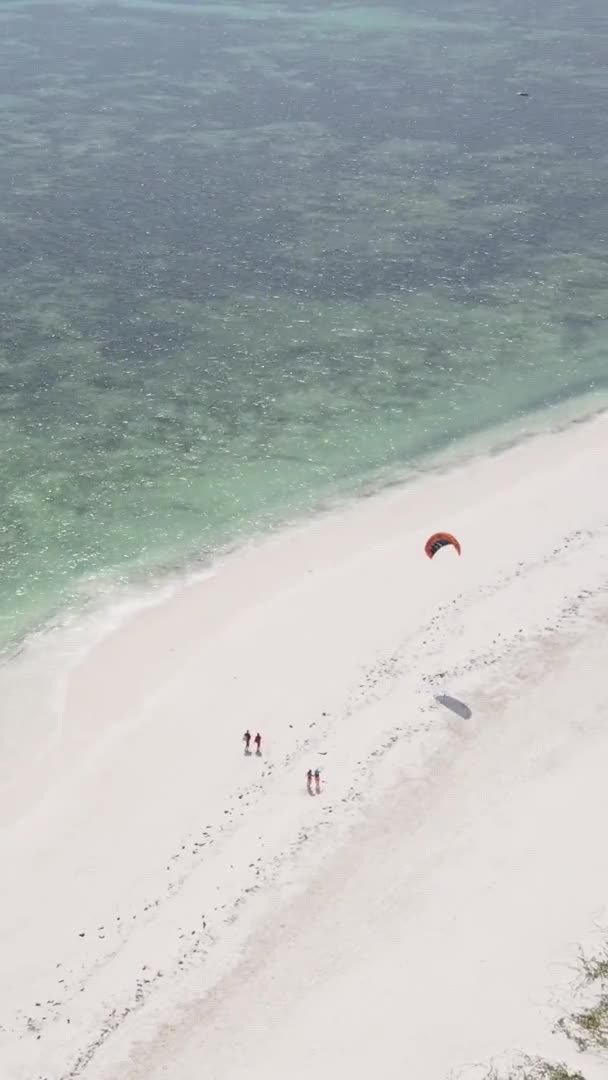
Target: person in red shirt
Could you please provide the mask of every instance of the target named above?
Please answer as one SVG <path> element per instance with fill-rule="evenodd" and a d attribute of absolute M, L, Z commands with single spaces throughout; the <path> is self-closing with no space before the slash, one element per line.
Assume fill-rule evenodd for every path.
<path fill-rule="evenodd" d="M 256 746 L 256 754 L 259 756 L 261 753 L 261 734 L 258 732 L 255 737 L 254 742 Z"/>

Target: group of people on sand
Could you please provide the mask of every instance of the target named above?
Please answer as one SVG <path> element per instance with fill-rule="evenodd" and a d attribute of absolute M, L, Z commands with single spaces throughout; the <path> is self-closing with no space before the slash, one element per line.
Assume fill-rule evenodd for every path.
<path fill-rule="evenodd" d="M 306 774 L 307 778 L 307 790 L 309 794 L 320 794 L 320 772 L 318 768 L 313 772 L 310 768 Z M 314 778 L 315 792 L 312 789 L 313 778 Z"/>
<path fill-rule="evenodd" d="M 307 784 L 307 790 L 310 795 L 321 793 L 320 782 L 320 771 L 318 768 L 314 770 L 308 769 L 306 776 Z M 245 745 L 245 755 L 251 754 L 250 746 L 252 737 L 248 728 L 243 735 L 243 741 Z M 261 744 L 262 738 L 260 733 L 258 732 L 253 740 L 256 750 L 256 755 L 261 757 Z M 313 779 L 315 787 L 313 792 Z"/>
<path fill-rule="evenodd" d="M 250 749 L 251 737 L 251 733 L 247 729 L 243 736 L 243 740 L 245 744 L 245 753 L 250 755 L 251 751 Z M 258 731 L 253 741 L 256 748 L 256 755 L 261 756 L 261 742 L 262 740 L 261 735 Z"/>

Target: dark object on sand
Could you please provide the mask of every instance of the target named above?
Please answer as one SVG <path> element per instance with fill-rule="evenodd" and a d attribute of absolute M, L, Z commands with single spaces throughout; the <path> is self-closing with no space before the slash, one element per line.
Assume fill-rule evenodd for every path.
<path fill-rule="evenodd" d="M 444 706 L 457 715 L 464 719 L 470 719 L 472 715 L 471 709 L 464 703 L 457 699 L 445 694 L 436 695 L 435 700 L 440 704 Z"/>

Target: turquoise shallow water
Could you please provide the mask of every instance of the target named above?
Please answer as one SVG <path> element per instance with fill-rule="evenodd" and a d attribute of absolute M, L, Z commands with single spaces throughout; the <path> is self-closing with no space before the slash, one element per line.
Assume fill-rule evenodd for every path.
<path fill-rule="evenodd" d="M 50 614 L 108 585 L 180 565 L 376 477 L 380 481 L 473 434 L 537 409 L 608 388 L 606 237 L 608 15 L 599 0 L 555 4 L 542 13 L 527 0 L 448 3 L 327 4 L 324 0 L 249 3 L 89 2 L 10 2 L 0 9 L 0 124 L 5 152 L 0 161 L 1 303 L 0 320 L 0 560 L 0 645 L 13 642 Z"/>

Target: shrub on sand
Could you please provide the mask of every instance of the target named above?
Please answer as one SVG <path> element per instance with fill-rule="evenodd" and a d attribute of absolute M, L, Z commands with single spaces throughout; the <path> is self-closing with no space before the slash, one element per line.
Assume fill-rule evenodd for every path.
<path fill-rule="evenodd" d="M 589 995 L 589 1003 L 580 1010 L 560 1019 L 555 1027 L 575 1043 L 579 1050 L 606 1051 L 608 1047 L 608 944 L 598 955 L 590 958 L 582 955 L 580 963 L 581 971 L 581 985 L 583 992 Z"/>
<path fill-rule="evenodd" d="M 540 1059 L 526 1059 L 524 1063 L 514 1069 L 510 1070 L 508 1074 L 501 1074 L 492 1068 L 483 1080 L 586 1080 L 580 1072 L 572 1072 L 564 1064 L 547 1062 Z"/>

